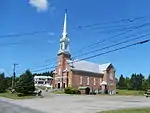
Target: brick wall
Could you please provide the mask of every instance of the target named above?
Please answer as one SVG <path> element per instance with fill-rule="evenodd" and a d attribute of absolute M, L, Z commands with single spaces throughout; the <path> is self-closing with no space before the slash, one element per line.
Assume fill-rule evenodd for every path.
<path fill-rule="evenodd" d="M 73 74 L 72 77 L 72 83 L 73 85 L 71 86 L 78 88 L 80 86 L 86 86 L 90 88 L 90 89 L 94 88 L 92 89 L 96 89 L 100 88 L 100 82 L 102 81 L 103 75 L 101 74 L 97 74 L 86 72 L 77 71 L 73 71 L 72 74 Z M 82 77 L 82 84 L 80 84 L 80 77 Z M 89 84 L 87 84 L 88 80 L 87 78 L 89 77 Z M 94 78 L 95 80 L 95 85 L 94 82 Z"/>

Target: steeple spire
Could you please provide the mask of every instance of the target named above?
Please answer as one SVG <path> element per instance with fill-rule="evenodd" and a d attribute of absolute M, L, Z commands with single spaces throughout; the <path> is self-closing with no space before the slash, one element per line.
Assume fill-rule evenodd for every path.
<path fill-rule="evenodd" d="M 58 54 L 62 53 L 70 55 L 69 46 L 69 40 L 67 30 L 67 10 L 65 10 L 65 15 L 64 20 L 63 29 L 62 36 L 60 40 L 60 48 L 58 52 Z"/>
<path fill-rule="evenodd" d="M 62 38 L 66 38 L 67 36 L 67 9 L 65 9 L 65 13 L 64 24 L 63 29 Z"/>

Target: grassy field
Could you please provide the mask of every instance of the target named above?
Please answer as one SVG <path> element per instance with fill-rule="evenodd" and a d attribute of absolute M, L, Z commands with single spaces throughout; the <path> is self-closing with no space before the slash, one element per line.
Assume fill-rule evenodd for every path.
<path fill-rule="evenodd" d="M 118 90 L 117 88 L 117 94 L 120 95 L 128 95 L 126 96 L 130 95 L 137 96 L 144 95 L 145 92 L 144 91 L 140 91 L 128 90 Z"/>
<path fill-rule="evenodd" d="M 131 96 L 143 96 L 145 92 L 143 91 L 127 90 L 118 90 L 117 88 L 117 95 Z M 64 91 L 55 91 L 57 92 L 53 92 L 53 94 L 65 94 Z M 102 95 L 105 96 L 103 95 L 108 96 L 107 94 Z M 101 94 L 100 93 L 100 95 L 101 95 Z"/>
<path fill-rule="evenodd" d="M 6 92 L 7 93 L 0 93 L 0 97 L 3 97 L 13 99 L 30 99 L 35 98 L 37 97 L 33 95 L 27 96 L 22 96 L 20 97 L 16 95 L 18 94 L 14 93 L 10 93 Z"/>
<path fill-rule="evenodd" d="M 131 109 L 117 110 L 108 111 L 98 112 L 101 113 L 150 113 L 150 108 L 143 108 L 139 109 Z"/>
<path fill-rule="evenodd" d="M 56 91 L 54 92 L 52 93 L 54 94 L 65 94 L 64 91 Z"/>
<path fill-rule="evenodd" d="M 44 86 L 36 86 L 37 89 L 40 89 L 45 90 L 46 88 L 49 89 L 51 88 Z"/>

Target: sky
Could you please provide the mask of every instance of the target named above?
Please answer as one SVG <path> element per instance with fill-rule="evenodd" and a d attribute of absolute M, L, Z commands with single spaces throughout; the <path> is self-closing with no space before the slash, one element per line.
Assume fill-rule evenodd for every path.
<path fill-rule="evenodd" d="M 150 8 L 150 1 L 148 0 L 83 0 L 1 0 L 0 3 L 0 72 L 5 72 L 8 77 L 12 75 L 13 64 L 17 62 L 16 72 L 18 76 L 27 69 L 31 69 L 33 71 L 42 69 L 44 70 L 36 72 L 40 72 L 52 70 L 51 67 L 56 66 L 55 62 L 57 61 L 57 54 L 59 47 L 59 41 L 61 37 L 63 25 L 64 13 L 66 8 L 68 12 L 67 21 L 67 25 L 68 35 L 70 39 L 70 47 L 71 55 L 74 56 L 93 50 L 87 46 L 103 40 L 108 40 L 105 42 L 97 45 L 93 47 L 93 49 L 103 48 L 103 47 L 114 44 L 120 41 L 125 40 L 130 37 L 131 38 L 145 34 L 149 32 L 150 27 L 148 23 L 150 18 L 149 12 Z M 121 73 L 125 76 L 131 76 L 132 73 L 141 73 L 147 77 L 150 73 L 150 66 L 149 68 L 150 60 L 150 42 L 142 45 L 138 45 L 125 49 L 107 54 L 95 57 L 87 60 L 95 63 L 104 63 L 111 62 L 114 66 L 116 70 L 116 74 L 117 78 Z M 140 26 L 144 24 L 147 26 L 138 29 L 134 29 L 133 31 L 123 35 L 117 36 L 115 35 L 122 33 L 128 30 L 130 26 L 133 28 L 132 26 Z M 112 49 L 105 49 L 107 50 L 102 50 L 95 53 L 91 53 L 87 55 L 82 57 L 82 58 L 97 54 L 111 50 Z M 148 39 L 148 37 L 144 37 L 142 38 L 126 44 L 131 44 L 137 41 Z M 116 36 L 116 39 L 111 39 L 112 36 Z M 35 34 L 31 34 L 34 32 L 42 32 Z M 23 33 L 30 33 L 30 35 L 26 35 Z M 123 44 L 116 47 L 117 48 L 123 46 Z M 9 35 L 20 34 L 15 36 L 11 36 Z M 129 19 L 132 21 L 124 21 Z M 81 57 L 77 57 L 79 60 Z M 82 49 L 82 51 L 78 50 Z M 115 27 L 120 26 L 122 27 Z"/>

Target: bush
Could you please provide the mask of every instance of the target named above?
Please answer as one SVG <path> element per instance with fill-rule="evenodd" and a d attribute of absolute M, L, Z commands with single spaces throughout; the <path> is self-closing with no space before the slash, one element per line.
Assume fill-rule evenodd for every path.
<path fill-rule="evenodd" d="M 19 97 L 23 96 L 25 95 L 21 93 L 17 93 L 18 98 Z"/>
<path fill-rule="evenodd" d="M 71 92 L 71 88 L 69 87 L 67 88 L 65 88 L 64 91 L 66 94 L 70 94 Z"/>
<path fill-rule="evenodd" d="M 64 90 L 66 94 L 81 94 L 79 90 L 74 88 L 68 87 L 69 88 L 65 88 L 65 90 Z"/>

